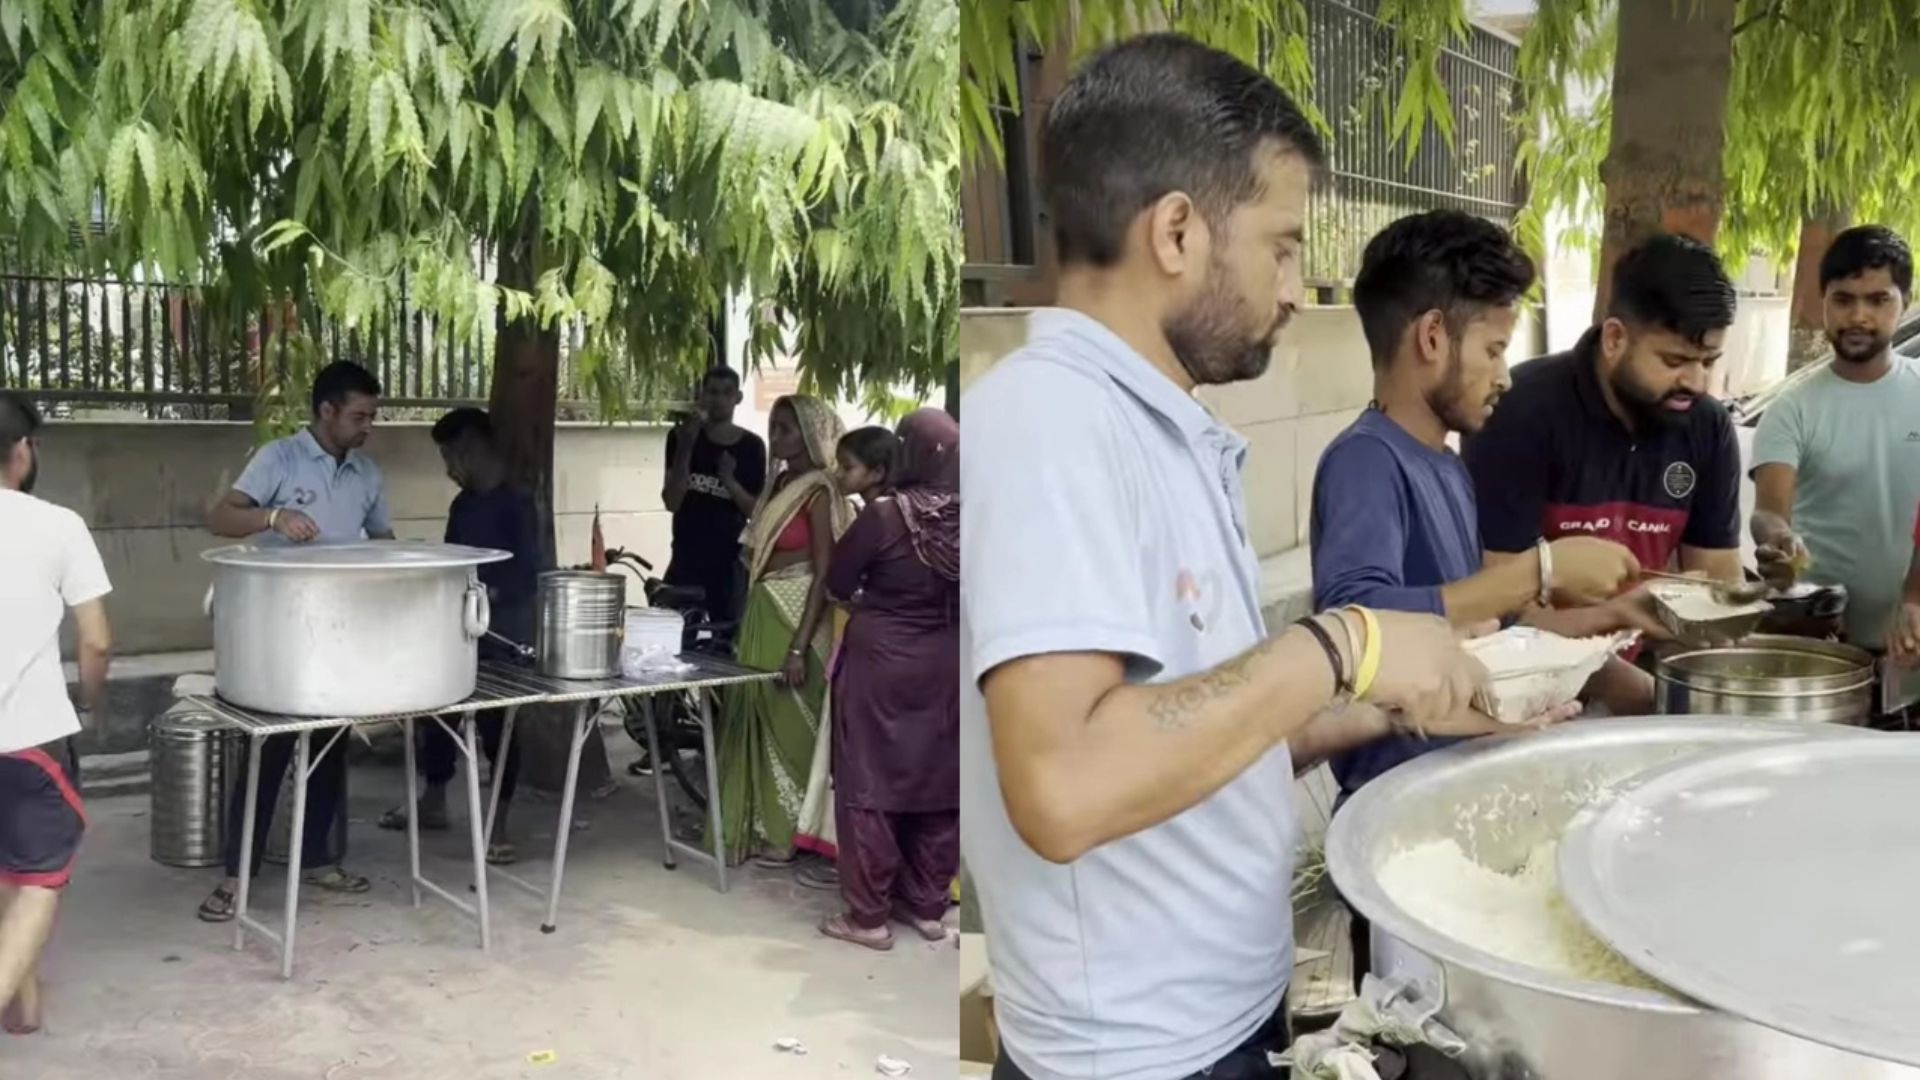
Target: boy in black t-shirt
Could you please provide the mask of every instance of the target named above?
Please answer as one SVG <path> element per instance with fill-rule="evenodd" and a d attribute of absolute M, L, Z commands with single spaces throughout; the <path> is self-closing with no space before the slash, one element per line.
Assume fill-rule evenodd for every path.
<path fill-rule="evenodd" d="M 669 434 L 663 500 L 673 515 L 672 559 L 663 580 L 669 585 L 701 587 L 705 592 L 704 609 L 714 621 L 731 622 L 738 618 L 743 594 L 740 563 L 740 537 L 765 483 L 768 456 L 763 440 L 732 422 L 742 398 L 739 375 L 727 367 L 715 367 L 704 376 L 695 412 Z"/>
<path fill-rule="evenodd" d="M 472 407 L 452 411 L 435 424 L 431 435 L 440 450 L 450 478 L 461 488 L 450 506 L 444 537 L 446 543 L 508 551 L 512 559 L 478 567 L 478 577 L 488 592 L 491 610 L 490 629 L 513 642 L 533 644 L 539 573 L 544 570 L 537 506 L 532 495 L 508 482 L 506 466 L 497 448 L 488 414 Z M 459 752 L 452 736 L 439 722 L 424 718 L 415 725 L 420 733 L 420 769 L 426 781 L 416 811 L 422 829 L 443 830 L 449 827 L 445 792 L 456 771 Z M 487 756 L 499 772 L 499 801 L 486 855 L 490 863 L 509 864 L 518 856 L 508 836 L 508 813 L 517 783 L 520 756 L 508 753 L 504 767 L 500 767 L 505 710 L 482 710 L 475 714 L 476 732 Z M 480 656 L 491 659 L 512 659 L 512 649 L 486 637 L 479 643 Z M 406 829 L 407 808 L 400 806 L 387 811 L 377 823 L 384 829 Z"/>

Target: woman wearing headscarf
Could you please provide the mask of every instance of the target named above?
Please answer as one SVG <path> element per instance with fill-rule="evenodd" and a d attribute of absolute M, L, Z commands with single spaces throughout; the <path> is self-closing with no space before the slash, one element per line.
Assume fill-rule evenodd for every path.
<path fill-rule="evenodd" d="M 832 770 L 839 880 L 849 910 L 822 923 L 822 934 L 880 950 L 893 946 L 889 918 L 898 919 L 929 940 L 939 940 L 959 857 L 958 671 L 959 493 L 959 425 L 940 409 L 922 409 L 901 422 L 891 492 L 867 506 L 836 549 L 828 575 L 828 593 L 852 610 L 833 678 Z"/>
<path fill-rule="evenodd" d="M 732 862 L 756 855 L 772 861 L 790 860 L 809 782 L 816 740 L 825 723 L 826 671 L 832 636 L 824 581 L 836 541 L 852 522 L 853 508 L 839 490 L 830 464 L 843 426 L 831 410 L 815 398 L 795 394 L 776 401 L 769 418 L 768 445 L 774 471 L 749 521 L 742 545 L 751 586 L 736 642 L 740 662 L 752 667 L 780 672 L 780 680 L 744 685 L 724 695 L 718 767 L 726 849 Z M 732 464 L 724 457 L 719 465 L 724 479 Z"/>

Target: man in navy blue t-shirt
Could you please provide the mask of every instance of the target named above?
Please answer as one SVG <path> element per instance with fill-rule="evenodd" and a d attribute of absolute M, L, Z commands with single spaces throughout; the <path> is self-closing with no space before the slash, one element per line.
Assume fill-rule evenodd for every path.
<path fill-rule="evenodd" d="M 531 495 L 508 482 L 506 465 L 496 446 L 488 414 L 472 407 L 450 411 L 435 424 L 432 433 L 450 477 L 460 488 L 449 509 L 444 538 L 447 543 L 509 551 L 511 559 L 478 567 L 478 577 L 489 593 L 492 630 L 513 641 L 531 645 L 534 631 L 538 574 L 543 570 L 537 507 Z M 454 775 L 458 752 L 450 735 L 437 723 L 422 724 L 420 764 L 426 783 L 417 809 L 422 829 L 447 829 L 446 789 Z M 499 781 L 500 799 L 487 859 L 495 864 L 511 862 L 517 855 L 507 837 L 507 812 L 516 784 L 519 756 L 510 754 Z M 499 765 L 504 712 L 489 709 L 476 714 L 477 731 L 489 760 Z M 512 649 L 487 637 L 479 644 L 483 658 L 511 659 Z M 380 820 L 382 828 L 405 829 L 406 809 L 390 809 Z"/>
<path fill-rule="evenodd" d="M 1515 327 L 1517 301 L 1533 281 L 1534 267 L 1504 230 L 1483 219 L 1456 211 L 1434 211 L 1397 220 L 1368 243 L 1353 297 L 1376 369 L 1373 405 L 1328 447 L 1313 482 L 1311 549 L 1316 608 L 1350 605 L 1438 614 L 1462 628 L 1511 618 L 1544 596 L 1555 594 L 1582 602 L 1603 602 L 1637 577 L 1639 566 L 1624 546 L 1580 536 L 1553 543 L 1549 557 L 1485 566 L 1473 479 L 1447 442 L 1450 435 L 1475 433 L 1486 423 L 1509 383 L 1505 355 Z M 1375 776 L 1446 741 L 1395 737 L 1354 749 L 1325 746 L 1343 792 L 1350 793 Z"/>

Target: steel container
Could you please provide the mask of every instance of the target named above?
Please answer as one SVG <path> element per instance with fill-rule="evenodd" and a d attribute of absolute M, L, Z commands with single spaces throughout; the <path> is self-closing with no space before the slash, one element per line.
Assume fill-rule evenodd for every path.
<path fill-rule="evenodd" d="M 1440 1018 L 1469 1043 L 1464 1062 L 1478 1080 L 1811 1080 L 1920 1080 L 1920 1069 L 1879 1061 L 1786 1034 L 1655 991 L 1582 980 L 1517 964 L 1445 935 L 1410 913 L 1381 887 L 1378 871 L 1393 854 L 1436 838 L 1454 838 L 1483 865 L 1502 870 L 1518 868 L 1537 844 L 1557 838 L 1575 813 L 1603 788 L 1653 765 L 1716 746 L 1794 737 L 1892 738 L 1857 729 L 1752 719 L 1695 717 L 1598 720 L 1568 724 L 1537 735 L 1473 740 L 1424 755 L 1368 783 L 1333 818 L 1326 842 L 1327 867 L 1345 900 L 1372 923 L 1373 971 L 1412 977 L 1419 995 L 1441 1003 Z"/>
<path fill-rule="evenodd" d="M 626 578 L 617 574 L 586 571 L 549 571 L 538 576 L 535 661 L 540 674 L 563 679 L 610 679 L 620 674 Z"/>
<path fill-rule="evenodd" d="M 246 741 L 241 732 L 212 715 L 178 706 L 157 718 L 149 725 L 149 754 L 151 778 L 150 853 L 155 862 L 178 867 L 208 867 L 222 864 L 227 830 L 236 825 L 228 820 L 229 796 L 246 770 Z"/>
<path fill-rule="evenodd" d="M 511 558 L 507 552 L 450 545 L 392 541 L 270 546 L 247 544 L 208 551 L 203 557 L 213 565 L 213 585 L 206 604 L 214 622 L 216 688 L 221 698 L 245 708 L 284 715 L 338 718 L 429 712 L 460 702 L 472 694 L 477 675 L 477 642 L 487 629 L 490 613 L 486 591 L 477 578 L 476 566 Z"/>
<path fill-rule="evenodd" d="M 1754 635 L 1732 647 L 1684 651 L 1655 661 L 1657 710 L 1666 715 L 1711 715 L 1854 724 L 1869 721 L 1874 707 L 1874 657 L 1853 646 L 1807 638 Z"/>

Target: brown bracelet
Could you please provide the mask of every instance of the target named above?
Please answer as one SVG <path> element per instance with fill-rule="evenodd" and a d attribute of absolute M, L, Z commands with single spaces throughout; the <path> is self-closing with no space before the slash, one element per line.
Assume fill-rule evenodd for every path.
<path fill-rule="evenodd" d="M 1302 627 L 1317 641 L 1325 653 L 1332 670 L 1337 696 L 1349 696 L 1352 691 L 1352 684 L 1346 668 L 1346 662 L 1329 633 L 1312 617 L 1306 617 L 1297 621 L 1295 625 Z"/>

